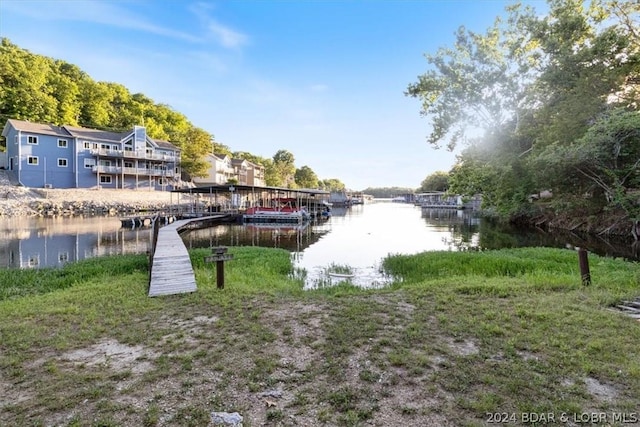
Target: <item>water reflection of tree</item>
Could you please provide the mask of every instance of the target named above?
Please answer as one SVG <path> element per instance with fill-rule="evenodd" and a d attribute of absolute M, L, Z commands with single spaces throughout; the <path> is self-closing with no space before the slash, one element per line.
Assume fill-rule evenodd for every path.
<path fill-rule="evenodd" d="M 487 250 L 520 247 L 540 247 L 573 248 L 582 247 L 594 253 L 605 256 L 621 257 L 632 260 L 640 260 L 640 242 L 634 243 L 619 239 L 559 230 L 548 231 L 537 228 L 523 228 L 485 218 L 480 219 L 476 212 L 470 211 L 460 211 L 452 209 L 422 209 L 422 216 L 428 226 L 447 230 L 450 234 L 442 240 L 449 249 L 462 251 L 475 250 Z"/>
<path fill-rule="evenodd" d="M 474 212 L 454 209 L 446 209 L 422 208 L 422 217 L 429 226 L 440 228 L 446 227 L 450 234 L 448 237 L 443 238 L 443 242 L 451 249 L 460 250 L 472 250 L 477 248 L 479 227 L 480 222 Z"/>
<path fill-rule="evenodd" d="M 538 228 L 524 228 L 484 219 L 480 223 L 479 242 L 479 247 L 483 249 L 497 249 L 517 247 L 552 247 L 573 249 L 579 247 L 584 248 L 594 253 L 605 256 L 620 257 L 632 260 L 640 260 L 640 245 L 636 245 L 622 239 L 612 238 L 606 238 L 602 236 L 572 232 L 563 230 L 545 230 Z"/>

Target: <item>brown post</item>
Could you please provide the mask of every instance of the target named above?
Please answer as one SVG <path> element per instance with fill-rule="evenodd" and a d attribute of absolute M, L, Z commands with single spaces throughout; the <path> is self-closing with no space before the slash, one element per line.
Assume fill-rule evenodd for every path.
<path fill-rule="evenodd" d="M 213 247 L 212 250 L 212 255 L 205 257 L 205 262 L 216 262 L 216 281 L 218 289 L 224 289 L 224 262 L 233 259 L 233 255 L 227 253 L 228 247 Z"/>
<path fill-rule="evenodd" d="M 591 279 L 589 266 L 588 259 L 588 252 L 583 248 L 578 248 L 579 261 L 579 265 L 582 282 L 582 286 L 589 286 L 591 283 Z"/>
<path fill-rule="evenodd" d="M 216 262 L 217 283 L 217 288 L 220 289 L 224 289 L 224 261 L 220 260 Z"/>

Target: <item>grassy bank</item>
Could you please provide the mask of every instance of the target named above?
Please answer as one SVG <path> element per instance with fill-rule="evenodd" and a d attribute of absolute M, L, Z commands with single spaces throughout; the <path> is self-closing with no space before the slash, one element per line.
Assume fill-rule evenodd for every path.
<path fill-rule="evenodd" d="M 199 289 L 195 294 L 158 298 L 145 297 L 148 276 L 145 256 L 113 257 L 86 261 L 57 270 L 19 271 L 0 270 L 0 425 L 137 426 L 173 425 L 206 426 L 212 411 L 240 412 L 245 426 L 468 425 L 519 425 L 552 414 L 556 425 L 573 425 L 588 413 L 597 413 L 600 421 L 615 425 L 640 417 L 637 398 L 640 394 L 640 323 L 609 309 L 615 302 L 640 296 L 640 271 L 637 264 L 590 255 L 593 285 L 581 286 L 576 253 L 569 250 L 523 249 L 478 253 L 433 253 L 390 257 L 383 267 L 399 280 L 385 290 L 365 291 L 345 285 L 316 291 L 302 291 L 301 283 L 289 278 L 291 267 L 287 251 L 261 248 L 229 248 L 236 258 L 226 264 L 226 289 L 216 290 L 215 266 L 202 263 L 207 250 L 191 251 Z"/>

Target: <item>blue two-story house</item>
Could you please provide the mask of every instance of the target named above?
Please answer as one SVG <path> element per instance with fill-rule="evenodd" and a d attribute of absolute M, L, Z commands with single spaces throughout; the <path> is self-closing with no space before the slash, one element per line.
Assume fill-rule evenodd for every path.
<path fill-rule="evenodd" d="M 2 134 L 6 140 L 6 169 L 18 182 L 27 187 L 38 188 L 90 188 L 174 190 L 180 182 L 180 149 L 167 141 L 155 140 L 147 136 L 145 127 L 136 126 L 129 132 L 119 133 L 86 128 L 35 123 L 19 120 L 9 119 L 5 125 Z"/>

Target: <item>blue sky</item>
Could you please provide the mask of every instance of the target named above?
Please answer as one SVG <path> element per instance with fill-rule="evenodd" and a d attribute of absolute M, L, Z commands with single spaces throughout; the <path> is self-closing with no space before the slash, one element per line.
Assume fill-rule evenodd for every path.
<path fill-rule="evenodd" d="M 452 45 L 455 30 L 462 25 L 477 32 L 487 29 L 510 2 L 495 0 L 353 0 L 295 1 L 291 0 L 215 1 L 162 0 L 70 1 L 0 0 L 0 35 L 28 51 L 76 64 L 95 80 L 121 83 L 133 93 L 139 92 L 184 114 L 193 124 L 213 134 L 217 141 L 236 151 L 246 151 L 269 158 L 282 148 L 294 154 L 297 167 L 310 166 L 321 179 L 338 178 L 354 191 L 370 187 L 418 187 L 427 174 L 450 169 L 456 154 L 432 149 L 426 141 L 430 122 L 419 115 L 420 102 L 402 94 L 427 68 L 424 53 L 435 53 L 438 48 Z M 546 5 L 541 0 L 529 2 L 539 9 Z"/>

